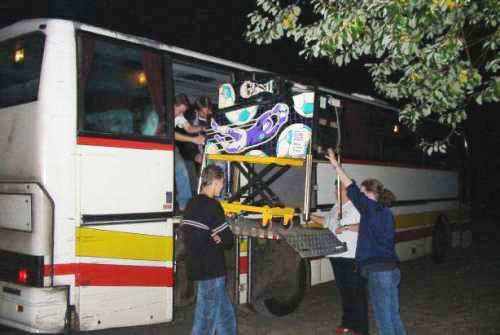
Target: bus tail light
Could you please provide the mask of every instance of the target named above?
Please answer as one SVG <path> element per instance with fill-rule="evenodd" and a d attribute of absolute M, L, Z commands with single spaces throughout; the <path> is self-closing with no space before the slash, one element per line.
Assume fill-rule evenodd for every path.
<path fill-rule="evenodd" d="M 44 281 L 44 256 L 37 256 L 24 254 L 2 250 L 0 250 L 0 281 L 14 283 L 34 287 L 43 287 Z"/>
<path fill-rule="evenodd" d="M 18 270 L 17 282 L 21 284 L 27 284 L 29 279 L 29 273 L 28 269 L 22 268 Z"/>

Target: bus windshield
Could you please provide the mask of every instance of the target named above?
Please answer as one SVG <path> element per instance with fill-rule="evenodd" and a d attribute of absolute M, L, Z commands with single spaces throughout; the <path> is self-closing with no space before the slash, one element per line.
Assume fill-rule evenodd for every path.
<path fill-rule="evenodd" d="M 44 40 L 44 35 L 40 33 L 36 33 L 13 39 L 0 43 L 0 108 L 22 104 L 37 100 L 38 96 L 38 90 L 43 56 Z"/>
<path fill-rule="evenodd" d="M 159 51 L 126 43 L 97 37 L 91 34 L 80 33 L 78 41 L 79 61 L 78 77 L 79 97 L 79 131 L 88 134 L 109 135 L 131 137 L 153 137 L 166 138 L 169 124 L 167 115 L 166 100 L 167 95 L 164 57 Z"/>

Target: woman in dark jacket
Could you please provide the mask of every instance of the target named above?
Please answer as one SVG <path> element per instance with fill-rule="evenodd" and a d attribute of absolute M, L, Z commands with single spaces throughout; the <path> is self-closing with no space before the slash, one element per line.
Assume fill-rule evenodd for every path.
<path fill-rule="evenodd" d="M 368 288 L 379 334 L 388 335 L 405 335 L 406 331 L 400 317 L 399 304 L 399 287 L 400 279 L 399 260 L 395 251 L 395 231 L 394 218 L 391 211 L 387 207 L 394 199 L 394 195 L 383 187 L 382 183 L 375 179 L 368 179 L 362 182 L 360 189 L 340 166 L 332 149 L 326 156 L 336 170 L 341 181 L 347 189 L 348 196 L 361 215 L 356 253 L 356 262 L 361 272 L 368 280 Z"/>

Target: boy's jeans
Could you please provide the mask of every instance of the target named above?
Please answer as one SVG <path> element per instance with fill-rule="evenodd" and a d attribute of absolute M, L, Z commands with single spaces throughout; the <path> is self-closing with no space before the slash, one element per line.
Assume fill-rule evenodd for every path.
<path fill-rule="evenodd" d="M 212 335 L 216 333 L 218 335 L 237 335 L 236 322 L 234 309 L 227 295 L 225 283 L 225 276 L 212 279 L 206 280 L 196 282 L 197 286 L 197 298 L 193 326 L 191 335 Z"/>
<path fill-rule="evenodd" d="M 378 333 L 384 335 L 406 335 L 406 331 L 400 317 L 399 302 L 399 285 L 401 277 L 400 271 L 397 267 L 395 270 L 368 273 L 368 285 L 371 302 L 378 329 Z"/>
<path fill-rule="evenodd" d="M 175 180 L 176 196 L 176 200 L 178 204 L 180 210 L 184 210 L 188 202 L 192 198 L 191 186 L 188 171 L 184 159 L 176 147 L 174 161 L 175 159 Z"/>

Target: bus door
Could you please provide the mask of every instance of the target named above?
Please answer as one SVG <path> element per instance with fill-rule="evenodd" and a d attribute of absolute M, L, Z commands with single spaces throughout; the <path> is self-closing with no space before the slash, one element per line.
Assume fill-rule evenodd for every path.
<path fill-rule="evenodd" d="M 78 310 L 81 330 L 164 322 L 172 319 L 173 263 L 173 230 L 172 225 L 174 165 L 173 158 L 170 61 L 166 54 L 158 50 L 79 32 L 78 37 L 78 121 L 77 152 L 79 159 L 77 171 L 80 219 L 76 234 L 76 252 L 78 266 L 75 284 L 79 290 Z"/>

